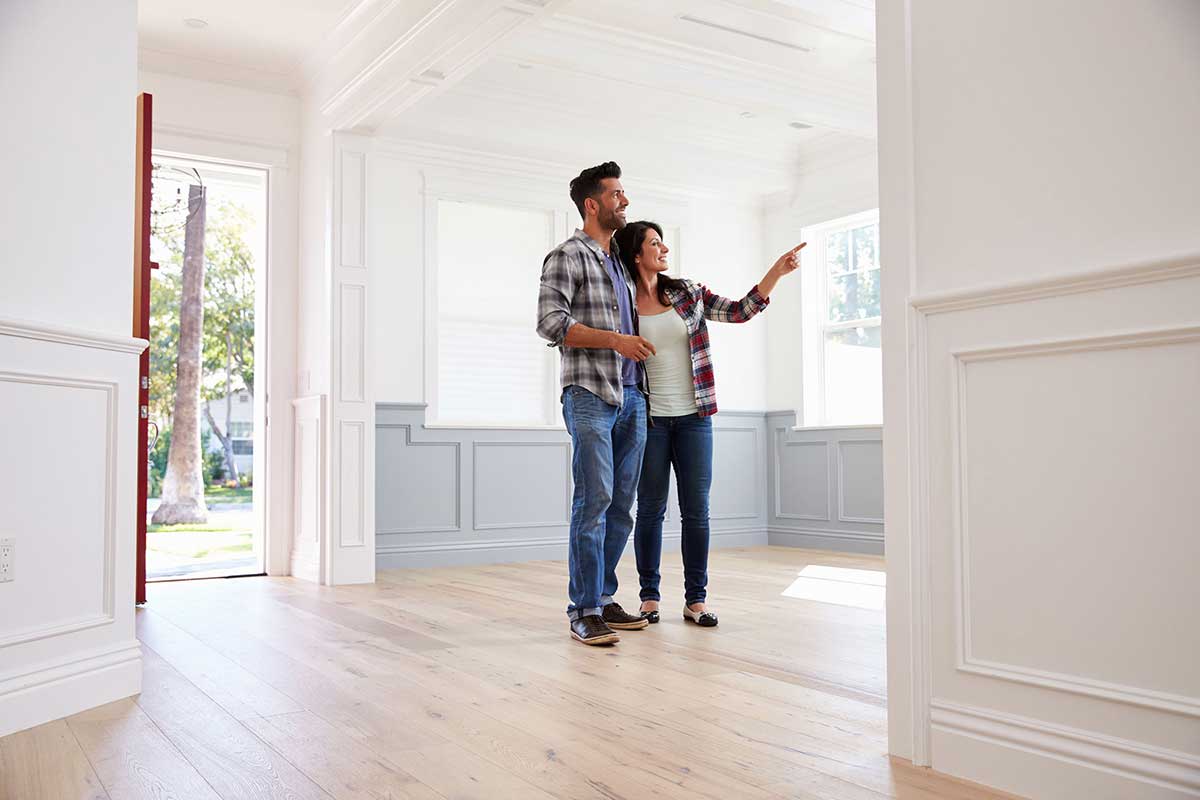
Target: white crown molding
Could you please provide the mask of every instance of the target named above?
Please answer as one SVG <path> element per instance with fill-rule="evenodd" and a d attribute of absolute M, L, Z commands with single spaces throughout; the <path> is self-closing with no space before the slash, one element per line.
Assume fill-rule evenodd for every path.
<path fill-rule="evenodd" d="M 148 341 L 143 339 L 119 336 L 80 329 L 22 320 L 0 318 L 0 336 L 9 336 L 138 355 L 148 347 Z"/>
<path fill-rule="evenodd" d="M 1040 280 L 1017 282 L 948 292 L 919 295 L 910 299 L 910 306 L 925 315 L 931 315 L 1062 296 L 1200 276 L 1200 253 L 1179 258 L 1141 262 L 1117 267 L 1077 272 Z"/>
<path fill-rule="evenodd" d="M 1187 794 L 1200 794 L 1200 758 L 1190 754 L 1033 719 L 955 703 L 935 698 L 931 702 L 933 728 L 947 733 L 966 736 L 1065 763 L 1077 765 Z"/>

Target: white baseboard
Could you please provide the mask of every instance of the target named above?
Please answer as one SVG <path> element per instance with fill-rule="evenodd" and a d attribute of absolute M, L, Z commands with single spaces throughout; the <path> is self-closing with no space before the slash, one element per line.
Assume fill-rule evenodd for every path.
<path fill-rule="evenodd" d="M 139 693 L 141 688 L 142 670 L 140 642 L 133 640 L 98 650 L 76 654 L 0 676 L 0 737 L 12 733 Z"/>
<path fill-rule="evenodd" d="M 820 529 L 769 527 L 768 532 L 768 543 L 772 545 L 827 550 L 876 555 L 884 555 L 884 543 L 882 535 L 868 534 Z"/>
<path fill-rule="evenodd" d="M 378 547 L 376 558 L 377 569 L 414 568 L 449 566 L 466 566 L 541 560 L 565 560 L 567 556 L 567 539 L 563 537 L 540 537 L 534 538 L 500 540 L 494 539 L 405 544 L 383 544 Z M 739 528 L 711 531 L 711 548 L 758 546 L 767 544 L 767 534 L 763 528 Z M 679 532 L 664 532 L 663 540 L 668 543 L 680 541 Z M 632 552 L 631 544 L 626 551 L 627 556 Z"/>
<path fill-rule="evenodd" d="M 1026 754 L 1048 760 L 1065 769 L 1039 769 L 1035 761 L 1015 770 L 1010 758 L 1004 772 L 1009 785 L 1000 785 L 991 775 L 960 775 L 965 778 L 1019 793 L 1046 796 L 1079 798 L 1112 797 L 1167 798 L 1200 797 L 1200 757 L 1189 754 L 1023 717 L 934 699 L 931 705 L 934 732 L 1005 748 L 1012 754 Z M 998 761 L 994 754 L 981 759 L 993 764 Z M 939 748 L 935 748 L 935 769 L 945 769 L 936 762 Z M 1065 789 L 1052 787 L 1052 783 L 1078 788 Z M 1130 795 L 1130 786 L 1138 787 Z"/>

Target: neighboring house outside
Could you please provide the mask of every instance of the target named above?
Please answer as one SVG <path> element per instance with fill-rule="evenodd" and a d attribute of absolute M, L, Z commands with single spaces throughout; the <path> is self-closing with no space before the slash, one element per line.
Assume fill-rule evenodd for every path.
<path fill-rule="evenodd" d="M 235 463 L 240 474 L 244 475 L 253 470 L 254 402 L 250 393 L 244 389 L 234 392 L 229 409 L 230 420 L 226 420 L 226 397 L 216 398 L 204 404 L 212 412 L 212 417 L 223 431 L 228 427 L 231 436 Z M 209 438 L 207 449 L 212 452 L 224 454 L 221 442 L 216 434 L 212 433 Z M 201 431 L 211 430 L 208 422 L 208 416 L 202 407 L 201 420 Z"/>

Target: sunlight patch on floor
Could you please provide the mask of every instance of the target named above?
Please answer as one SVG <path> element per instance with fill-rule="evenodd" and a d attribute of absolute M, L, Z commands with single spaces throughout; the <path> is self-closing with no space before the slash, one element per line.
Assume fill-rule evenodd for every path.
<path fill-rule="evenodd" d="M 803 568 L 796 580 L 781 593 L 786 597 L 875 610 L 885 609 L 886 577 L 884 571 L 845 568 L 815 565 L 810 565 Z"/>

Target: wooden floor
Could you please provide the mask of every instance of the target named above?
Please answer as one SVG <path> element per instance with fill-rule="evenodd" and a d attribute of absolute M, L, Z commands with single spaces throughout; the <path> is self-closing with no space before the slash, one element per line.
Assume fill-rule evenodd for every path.
<path fill-rule="evenodd" d="M 146 660 L 142 695 L 0 739 L 0 796 L 6 800 L 285 798 L 599 800 L 666 798 L 866 800 L 1005 797 L 887 759 L 886 754 L 883 613 L 781 596 L 807 563 L 883 570 L 881 559 L 784 548 L 761 548 L 713 551 L 709 600 L 722 619 L 718 629 L 701 629 L 679 618 L 681 573 L 677 563 L 665 568 L 662 624 L 624 634 L 616 647 L 590 648 L 568 639 L 564 562 L 382 572 L 376 585 L 330 589 L 287 578 L 256 578 L 153 584 L 137 625 Z M 636 609 L 636 576 L 624 564 L 618 601 Z"/>

